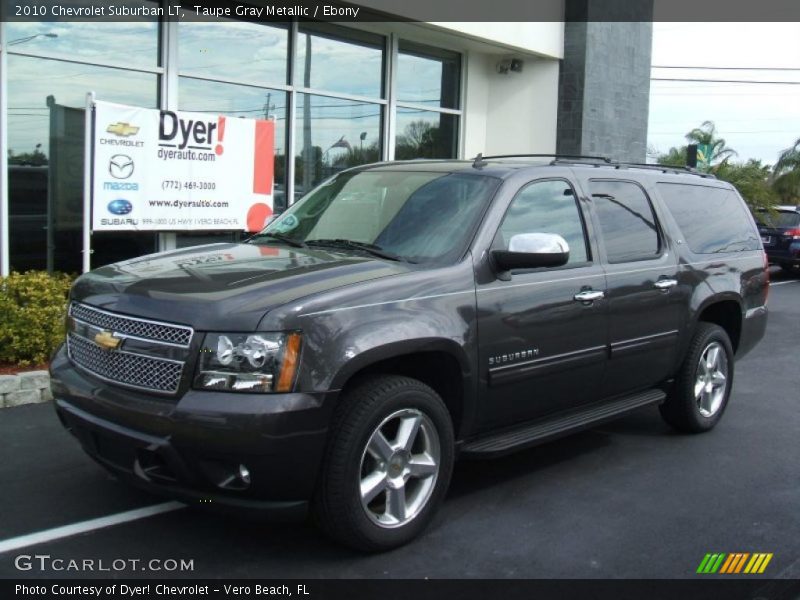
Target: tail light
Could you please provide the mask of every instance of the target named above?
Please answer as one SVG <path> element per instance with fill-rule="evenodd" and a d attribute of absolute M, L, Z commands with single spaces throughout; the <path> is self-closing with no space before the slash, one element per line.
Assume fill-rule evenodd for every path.
<path fill-rule="evenodd" d="M 787 230 L 782 235 L 790 239 L 796 240 L 800 240 L 800 228 L 795 228 Z"/>

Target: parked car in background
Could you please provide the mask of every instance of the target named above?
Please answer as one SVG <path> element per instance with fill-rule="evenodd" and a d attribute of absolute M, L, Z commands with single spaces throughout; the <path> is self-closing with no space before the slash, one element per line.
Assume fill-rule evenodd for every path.
<path fill-rule="evenodd" d="M 762 241 L 770 263 L 780 266 L 785 271 L 796 274 L 800 274 L 800 206 L 779 206 L 776 211 L 771 213 L 765 210 L 757 211 L 755 215 Z"/>

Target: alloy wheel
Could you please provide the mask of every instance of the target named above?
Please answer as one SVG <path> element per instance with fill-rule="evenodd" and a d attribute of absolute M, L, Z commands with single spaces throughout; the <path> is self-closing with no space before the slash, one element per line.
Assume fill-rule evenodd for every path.
<path fill-rule="evenodd" d="M 724 348 L 719 342 L 713 341 L 707 345 L 701 354 L 697 370 L 694 388 L 694 394 L 700 414 L 707 418 L 717 413 L 722 405 L 727 391 L 728 383 L 728 359 Z"/>
<path fill-rule="evenodd" d="M 439 435 L 431 419 L 418 409 L 403 409 L 393 413 L 384 419 L 372 433 L 362 454 L 359 487 L 362 506 L 370 520 L 381 527 L 394 528 L 404 525 L 416 517 L 426 505 L 435 487 L 441 459 Z"/>

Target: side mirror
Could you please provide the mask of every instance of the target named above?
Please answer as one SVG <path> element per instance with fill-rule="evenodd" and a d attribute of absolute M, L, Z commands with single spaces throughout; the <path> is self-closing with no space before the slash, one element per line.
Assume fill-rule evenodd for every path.
<path fill-rule="evenodd" d="M 530 268 L 563 266 L 569 260 L 569 246 L 565 239 L 560 235 L 548 233 L 528 233 L 515 235 L 510 239 L 508 250 L 492 250 L 491 255 L 493 260 L 499 271 L 503 272 L 515 269 L 526 269 Z"/>

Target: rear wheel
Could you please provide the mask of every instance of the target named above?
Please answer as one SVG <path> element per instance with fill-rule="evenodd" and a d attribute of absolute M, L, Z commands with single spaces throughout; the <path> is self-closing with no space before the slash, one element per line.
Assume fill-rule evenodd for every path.
<path fill-rule="evenodd" d="M 690 432 L 701 432 L 710 430 L 718 423 L 727 405 L 733 381 L 734 365 L 732 345 L 726 332 L 719 326 L 709 323 L 699 323 L 675 383 L 667 399 L 660 407 L 662 418 L 679 431 Z"/>
<path fill-rule="evenodd" d="M 398 376 L 379 376 L 364 380 L 348 391 L 337 411 L 315 501 L 315 515 L 320 526 L 334 539 L 353 548 L 368 551 L 387 550 L 406 543 L 421 533 L 431 520 L 444 497 L 451 475 L 454 457 L 452 424 L 446 407 L 434 390 L 417 380 Z"/>

